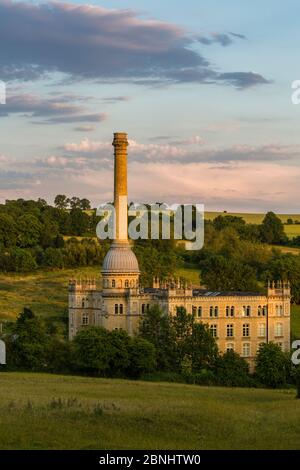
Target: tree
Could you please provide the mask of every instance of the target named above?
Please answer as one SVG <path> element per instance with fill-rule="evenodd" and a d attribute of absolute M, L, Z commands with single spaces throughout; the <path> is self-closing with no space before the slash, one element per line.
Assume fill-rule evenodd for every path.
<path fill-rule="evenodd" d="M 256 357 L 256 364 L 255 373 L 257 378 L 259 382 L 269 387 L 274 388 L 280 387 L 286 383 L 286 358 L 279 345 L 272 342 L 261 345 L 259 349 L 258 353 Z"/>
<path fill-rule="evenodd" d="M 217 378 L 218 383 L 221 385 L 233 387 L 235 386 L 240 387 L 249 386 L 250 379 L 249 374 L 249 366 L 246 360 L 240 356 L 232 350 L 230 350 L 219 356 L 216 362 L 215 374 Z"/>
<path fill-rule="evenodd" d="M 88 214 L 84 213 L 81 209 L 77 208 L 72 208 L 70 215 L 71 235 L 81 236 L 88 230 L 89 226 L 89 218 Z"/>
<path fill-rule="evenodd" d="M 170 323 L 170 318 L 162 311 L 158 305 L 154 305 L 150 309 L 146 311 L 140 323 L 139 332 L 140 337 L 150 342 L 155 346 L 157 366 L 159 370 L 167 371 L 175 368 L 175 335 Z"/>
<path fill-rule="evenodd" d="M 54 200 L 55 207 L 57 207 L 59 209 L 66 209 L 68 206 L 68 199 L 66 195 L 57 195 Z"/>
<path fill-rule="evenodd" d="M 148 341 L 139 337 L 135 337 L 131 339 L 129 346 L 129 351 L 130 365 L 128 371 L 128 375 L 134 378 L 139 378 L 141 375 L 155 371 L 156 365 L 156 353 L 154 345 Z"/>
<path fill-rule="evenodd" d="M 63 268 L 64 266 L 64 259 L 62 250 L 60 249 L 50 247 L 45 250 L 45 258 L 44 262 L 46 266 L 58 268 Z"/>
<path fill-rule="evenodd" d="M 13 271 L 20 272 L 29 272 L 33 271 L 37 268 L 37 264 L 35 259 L 32 253 L 29 249 L 25 249 L 16 247 L 11 250 L 10 257 L 11 258 L 10 262 L 10 266 L 11 266 Z"/>
<path fill-rule="evenodd" d="M 206 285 L 208 289 L 215 290 L 220 290 L 255 291 L 258 289 L 255 269 L 238 259 L 225 257 L 226 256 L 218 255 L 211 253 L 204 260 L 200 262 L 201 276 L 202 282 Z"/>
<path fill-rule="evenodd" d="M 130 345 L 131 339 L 126 331 L 122 330 L 114 330 L 110 332 L 110 347 L 111 353 L 109 361 L 109 374 L 114 377 L 121 377 L 126 375 L 127 370 L 131 368 L 130 359 Z"/>
<path fill-rule="evenodd" d="M 80 200 L 80 208 L 83 210 L 89 210 L 91 209 L 91 205 L 89 200 L 85 198 L 84 198 Z"/>
<path fill-rule="evenodd" d="M 263 242 L 270 244 L 281 244 L 286 243 L 288 239 L 284 231 L 284 226 L 280 218 L 276 216 L 273 212 L 268 212 L 265 217 L 262 224 L 261 229 L 261 237 Z"/>
<path fill-rule="evenodd" d="M 88 327 L 78 332 L 73 341 L 74 360 L 74 364 L 77 369 L 81 370 L 93 375 L 107 375 L 110 369 L 110 362 L 112 353 L 111 349 L 110 334 L 108 330 L 100 327 Z"/>
<path fill-rule="evenodd" d="M 32 247 L 38 244 L 42 230 L 42 226 L 38 219 L 34 215 L 27 213 L 29 214 L 25 214 L 18 218 L 17 222 L 18 236 L 18 245 L 23 248 Z"/>
<path fill-rule="evenodd" d="M 80 209 L 81 207 L 81 202 L 80 198 L 74 196 L 70 199 L 68 199 L 69 204 L 72 210 L 73 209 Z"/>
<path fill-rule="evenodd" d="M 7 248 L 15 246 L 17 238 L 17 228 L 14 220 L 12 216 L 4 213 L 0 213 L 0 245 L 2 245 Z"/>
<path fill-rule="evenodd" d="M 45 325 L 39 318 L 35 316 L 31 309 L 25 308 L 20 314 L 13 328 L 8 340 L 9 358 L 9 365 L 15 367 L 23 369 L 36 370 L 46 369 L 47 365 L 47 353 L 49 338 L 46 332 Z"/>

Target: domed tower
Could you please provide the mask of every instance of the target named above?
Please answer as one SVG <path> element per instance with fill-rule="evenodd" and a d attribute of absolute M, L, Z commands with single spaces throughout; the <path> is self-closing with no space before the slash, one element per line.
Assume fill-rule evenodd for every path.
<path fill-rule="evenodd" d="M 128 241 L 128 216 L 127 177 L 127 152 L 128 142 L 126 133 L 114 133 L 114 138 L 113 142 L 114 150 L 114 196 L 115 218 L 115 238 L 111 246 L 104 259 L 102 269 L 103 288 L 105 291 L 114 290 L 122 291 L 132 288 L 138 288 L 140 272 L 137 259 Z"/>

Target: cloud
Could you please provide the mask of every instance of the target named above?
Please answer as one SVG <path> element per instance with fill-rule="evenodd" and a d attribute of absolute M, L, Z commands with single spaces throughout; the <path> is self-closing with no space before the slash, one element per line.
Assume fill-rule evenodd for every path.
<path fill-rule="evenodd" d="M 243 89 L 255 86 L 261 84 L 270 84 L 271 82 L 263 77 L 263 76 L 257 73 L 253 72 L 233 72 L 231 73 L 222 73 L 218 76 L 218 80 L 222 81 L 227 84 L 230 84 L 240 89 Z"/>
<path fill-rule="evenodd" d="M 84 122 L 100 122 L 104 120 L 108 117 L 106 113 L 88 113 L 85 107 L 81 104 L 74 104 L 78 101 L 88 100 L 88 98 L 72 95 L 58 95 L 54 97 L 41 98 L 40 96 L 28 93 L 21 94 L 14 94 L 7 97 L 6 105 L 0 107 L 0 117 L 6 117 L 15 114 L 19 114 L 39 119 L 32 122 L 43 124 L 71 123 Z"/>
<path fill-rule="evenodd" d="M 112 97 L 107 97 L 102 99 L 103 102 L 110 103 L 125 102 L 129 101 L 131 99 L 127 96 L 110 96 Z"/>
<path fill-rule="evenodd" d="M 3 80 L 32 80 L 59 72 L 72 80 L 89 79 L 114 83 L 121 81 L 128 81 L 143 85 L 182 83 L 188 82 L 205 83 L 225 83 L 242 88 L 249 86 L 270 83 L 256 73 L 256 80 L 242 76 L 243 72 L 236 72 L 220 74 L 194 46 L 206 40 L 195 35 L 189 34 L 179 26 L 169 23 L 138 17 L 134 10 L 112 10 L 97 6 L 52 2 L 37 4 L 0 0 L 0 43 L 6 46 L 1 48 L 0 57 L 0 75 Z M 216 33 L 208 40 L 225 45 L 232 43 L 232 35 Z"/>
<path fill-rule="evenodd" d="M 210 45 L 216 43 L 218 43 L 224 47 L 225 47 L 232 44 L 233 42 L 232 38 L 227 34 L 223 33 L 213 33 L 209 36 L 211 37 L 200 36 L 198 39 L 199 42 L 204 45 Z"/>
<path fill-rule="evenodd" d="M 95 126 L 85 125 L 81 126 L 78 126 L 73 129 L 74 131 L 81 132 L 91 132 L 95 130 Z"/>

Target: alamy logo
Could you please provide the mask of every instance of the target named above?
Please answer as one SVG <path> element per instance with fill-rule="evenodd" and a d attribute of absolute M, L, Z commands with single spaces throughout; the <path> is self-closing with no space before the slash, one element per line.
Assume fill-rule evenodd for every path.
<path fill-rule="evenodd" d="M 5 105 L 6 103 L 6 84 L 4 82 L 0 80 L 0 105 Z"/>
<path fill-rule="evenodd" d="M 6 346 L 3 340 L 0 340 L 0 365 L 5 365 L 6 363 Z"/>
<path fill-rule="evenodd" d="M 295 350 L 292 355 L 291 359 L 293 364 L 295 365 L 299 365 L 300 363 L 300 340 L 294 340 L 292 344 L 292 349 L 296 349 Z"/>
<path fill-rule="evenodd" d="M 130 219 L 129 224 L 127 218 L 127 196 L 119 196 L 118 201 L 118 210 L 111 204 L 100 205 L 97 210 L 97 215 L 102 217 L 97 226 L 96 232 L 99 239 L 127 239 L 127 235 L 132 240 L 136 240 L 140 239 L 145 240 L 149 239 L 156 240 L 160 239 L 167 240 L 172 239 L 185 241 L 185 246 L 187 250 L 200 250 L 204 244 L 204 206 L 201 204 L 175 204 L 171 205 L 163 204 L 151 204 L 147 205 L 141 204 L 131 204 L 128 211 L 128 215 Z"/>

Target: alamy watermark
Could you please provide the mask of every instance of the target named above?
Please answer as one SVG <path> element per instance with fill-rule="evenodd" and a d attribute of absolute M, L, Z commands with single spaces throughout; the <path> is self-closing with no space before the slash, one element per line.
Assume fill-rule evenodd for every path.
<path fill-rule="evenodd" d="M 0 80 L 0 105 L 5 105 L 6 103 L 6 86 L 5 82 L 4 82 Z"/>
<path fill-rule="evenodd" d="M 184 240 L 186 249 L 189 250 L 200 250 L 204 244 L 204 204 L 174 204 L 170 205 L 157 203 L 147 205 L 134 203 L 129 206 L 128 213 L 130 221 L 127 221 L 127 210 L 117 212 L 113 204 L 104 204 L 99 206 L 97 210 L 97 215 L 102 217 L 97 226 L 96 232 L 99 239 L 116 239 L 116 228 L 118 225 L 118 234 L 120 239 L 124 239 L 128 237 L 133 240 L 141 239 L 145 240 L 149 239 L 156 240 L 160 239 L 165 240 Z M 119 196 L 119 208 L 127 206 L 127 197 Z"/>
<path fill-rule="evenodd" d="M 3 340 L 0 340 L 0 365 L 5 365 L 6 363 L 6 346 Z"/>

